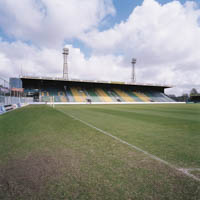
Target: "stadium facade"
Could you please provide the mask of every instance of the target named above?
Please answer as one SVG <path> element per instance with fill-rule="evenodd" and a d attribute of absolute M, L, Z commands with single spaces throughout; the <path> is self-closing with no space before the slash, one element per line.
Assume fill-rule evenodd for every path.
<path fill-rule="evenodd" d="M 165 88 L 170 88 L 170 86 L 147 84 L 139 84 L 135 82 L 135 69 L 136 59 L 132 58 L 132 73 L 131 78 L 132 82 L 123 82 L 101 81 L 92 81 L 69 79 L 68 76 L 68 72 L 67 57 L 69 54 L 69 49 L 64 47 L 63 52 L 63 78 L 43 77 L 22 76 L 19 78 L 10 78 L 10 84 L 11 88 L 17 90 L 23 89 L 25 96 L 33 97 L 35 102 L 46 102 L 69 103 L 122 103 L 163 102 L 175 102 L 167 96 L 164 92 Z"/>
<path fill-rule="evenodd" d="M 34 97 L 34 101 L 39 102 L 57 102 L 70 103 L 74 102 L 79 103 L 108 103 L 117 102 L 115 103 L 126 102 L 132 103 L 141 102 L 173 102 L 164 92 L 165 88 L 170 88 L 170 86 L 157 85 L 149 84 L 142 84 L 123 82 L 114 82 L 98 81 L 74 80 L 67 80 L 63 78 L 41 77 L 21 76 L 17 81 L 15 77 L 13 82 L 11 77 L 10 83 L 15 83 L 10 87 L 16 87 L 15 84 L 21 85 L 24 91 L 25 95 L 30 97 Z"/>

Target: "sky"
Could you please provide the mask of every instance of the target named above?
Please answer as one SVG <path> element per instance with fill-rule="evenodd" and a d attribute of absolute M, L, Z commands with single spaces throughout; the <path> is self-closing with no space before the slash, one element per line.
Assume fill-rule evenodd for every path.
<path fill-rule="evenodd" d="M 56 0 L 0 0 L 0 77 L 6 79 L 23 75 L 41 76 L 62 77 L 63 61 L 62 49 L 65 47 L 69 48 L 68 64 L 69 68 L 69 78 L 73 79 L 90 80 L 119 81 L 123 81 L 127 82 L 131 81 L 131 59 L 136 57 L 136 82 L 140 83 L 163 84 L 173 86 L 173 88 L 165 90 L 167 94 L 171 94 L 180 95 L 184 93 L 189 93 L 192 88 L 196 88 L 200 93 L 200 1 L 173 0 Z"/>

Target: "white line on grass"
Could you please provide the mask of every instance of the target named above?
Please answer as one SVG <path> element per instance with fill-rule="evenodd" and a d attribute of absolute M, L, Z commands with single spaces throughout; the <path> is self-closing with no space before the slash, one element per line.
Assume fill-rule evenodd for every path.
<path fill-rule="evenodd" d="M 160 162 L 186 175 L 200 182 L 200 178 L 197 177 L 192 174 L 189 173 L 188 170 L 186 170 L 182 168 L 177 168 L 177 167 L 162 159 L 156 156 L 145 151 L 140 148 L 125 141 L 115 136 L 108 132 L 96 127 L 93 125 L 76 117 L 73 115 L 69 114 L 57 109 L 59 111 L 70 117 L 75 120 L 79 121 L 84 124 L 110 137 L 111 137 L 116 140 L 131 147 L 132 148 L 137 150 L 138 151 L 143 153 L 151 158 Z"/>

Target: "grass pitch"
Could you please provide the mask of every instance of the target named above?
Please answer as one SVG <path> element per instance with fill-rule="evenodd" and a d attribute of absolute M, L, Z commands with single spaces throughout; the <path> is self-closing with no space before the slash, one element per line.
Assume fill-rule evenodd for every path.
<path fill-rule="evenodd" d="M 199 178 L 200 175 L 200 105 L 190 105 L 77 105 L 55 106 L 55 110 L 48 106 L 29 106 L 0 116 L 0 199 L 146 199 L 200 199 L 200 182 L 199 182 L 164 164 L 152 159 L 148 156 L 131 148 L 127 145 L 103 134 L 99 131 L 86 125 L 81 122 L 70 117 L 72 115 L 90 124 L 148 152 L 172 164 L 178 168 L 183 168 Z"/>

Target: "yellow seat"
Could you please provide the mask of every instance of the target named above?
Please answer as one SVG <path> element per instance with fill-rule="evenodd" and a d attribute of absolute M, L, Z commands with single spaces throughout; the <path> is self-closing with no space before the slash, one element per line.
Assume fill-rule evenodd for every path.
<path fill-rule="evenodd" d="M 130 102 L 134 102 L 134 99 L 132 98 L 127 94 L 123 91 L 119 89 L 114 89 L 117 94 L 121 97 L 123 97 L 121 98 L 125 100 L 123 101 Z"/>
<path fill-rule="evenodd" d="M 96 88 L 96 91 L 98 95 L 101 99 L 103 102 L 112 102 L 113 101 L 111 97 L 109 96 L 108 95 L 104 90 L 100 88 Z"/>
<path fill-rule="evenodd" d="M 72 87 L 70 88 L 73 96 L 76 102 L 83 102 L 84 100 L 83 101 L 82 97 L 78 91 L 77 89 L 78 88 Z"/>
<path fill-rule="evenodd" d="M 142 101 L 146 102 L 150 102 L 152 100 L 150 98 L 143 93 L 135 92 L 133 92 L 135 95 L 139 97 Z"/>

